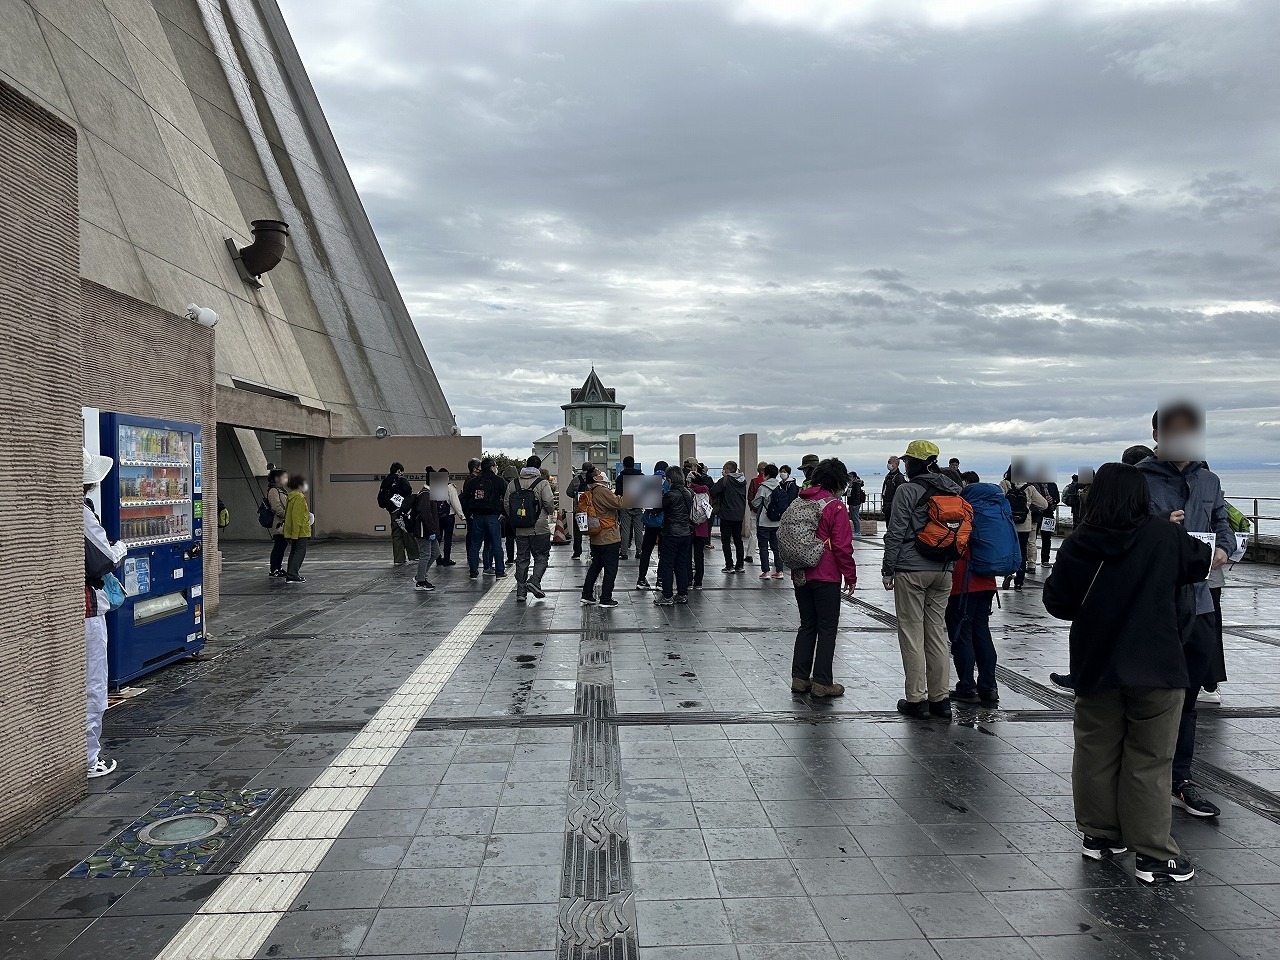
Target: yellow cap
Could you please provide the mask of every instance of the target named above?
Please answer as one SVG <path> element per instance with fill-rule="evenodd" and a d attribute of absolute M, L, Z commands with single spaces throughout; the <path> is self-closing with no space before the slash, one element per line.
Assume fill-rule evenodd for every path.
<path fill-rule="evenodd" d="M 910 442 L 904 456 L 920 460 L 926 460 L 932 457 L 939 457 L 940 451 L 937 445 L 929 441 L 921 440 L 915 440 Z"/>

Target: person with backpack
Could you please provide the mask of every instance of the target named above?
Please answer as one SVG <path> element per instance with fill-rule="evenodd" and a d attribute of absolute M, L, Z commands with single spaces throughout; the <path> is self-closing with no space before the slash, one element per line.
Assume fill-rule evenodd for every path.
<path fill-rule="evenodd" d="M 84 602 L 87 778 L 94 779 L 109 775 L 117 769 L 118 760 L 107 760 L 101 756 L 101 739 L 102 721 L 107 705 L 108 677 L 108 639 L 106 617 L 111 608 L 111 600 L 107 592 L 108 579 L 127 555 L 128 550 L 125 544 L 110 539 L 95 512 L 89 496 L 109 474 L 115 465 L 113 459 L 82 448 L 83 524 L 85 567 Z"/>
<path fill-rule="evenodd" d="M 1204 413 L 1196 406 L 1183 403 L 1162 406 L 1151 418 L 1157 453 L 1137 464 L 1150 489 L 1149 512 L 1155 517 L 1166 517 L 1190 533 L 1213 541 L 1212 571 L 1222 568 L 1237 547 L 1219 478 L 1204 465 Z M 1218 817 L 1221 810 L 1201 794 L 1191 778 L 1195 747 L 1199 691 L 1204 687 L 1214 687 L 1227 679 L 1224 649 L 1210 583 L 1207 577 L 1195 583 L 1187 598 L 1188 616 L 1182 639 L 1188 675 L 1172 769 L 1172 804 L 1197 817 Z"/>
<path fill-rule="evenodd" d="M 887 472 L 882 485 L 881 506 L 884 517 L 886 531 L 890 525 L 892 504 L 898 488 L 907 481 L 900 471 L 900 459 L 896 456 L 890 456 L 887 461 L 886 468 Z"/>
<path fill-rule="evenodd" d="M 540 600 L 546 597 L 542 584 L 551 551 L 551 525 L 555 512 L 555 500 L 550 483 L 542 475 L 540 457 L 531 456 L 507 488 L 507 516 L 515 534 L 516 603 L 525 603 L 529 594 Z"/>
<path fill-rule="evenodd" d="M 764 479 L 757 487 L 751 502 L 752 509 L 756 517 L 757 542 L 761 568 L 760 579 L 780 579 L 784 576 L 782 560 L 778 552 L 778 526 L 781 520 L 781 512 L 775 517 L 770 513 L 769 506 L 774 493 L 779 487 L 778 468 L 771 464 L 763 464 Z M 770 561 L 771 550 L 774 564 L 773 572 L 771 572 Z"/>
<path fill-rule="evenodd" d="M 468 479 L 463 489 L 462 502 L 472 528 L 468 551 L 469 573 L 471 580 L 479 577 L 482 549 L 490 553 L 492 557 L 494 575 L 498 578 L 506 577 L 502 537 L 502 521 L 507 484 L 496 473 L 496 461 L 491 457 L 485 457 L 480 463 L 479 472 Z M 487 565 L 484 572 L 489 573 Z"/>
<path fill-rule="evenodd" d="M 1021 553 L 1021 562 L 1016 573 L 1003 579 L 1002 589 L 1008 589 L 1012 582 L 1015 590 L 1022 590 L 1029 564 L 1034 568 L 1034 560 L 1030 558 L 1029 545 L 1035 521 L 1032 514 L 1045 511 L 1048 507 L 1048 502 L 1029 478 L 1021 461 L 1014 459 L 999 484 L 1009 503 L 1012 518 L 1018 533 Z"/>
<path fill-rule="evenodd" d="M 284 559 L 287 543 L 283 530 L 288 493 L 287 487 L 289 476 L 286 470 L 277 468 L 270 471 L 267 478 L 268 488 L 260 509 L 260 521 L 266 519 L 269 524 L 273 543 L 270 555 L 270 578 L 285 578 Z"/>
<path fill-rule="evenodd" d="M 589 463 L 583 477 L 575 520 L 585 523 L 591 549 L 591 561 L 586 574 L 580 600 L 581 604 L 612 608 L 620 605 L 613 595 L 616 579 L 620 549 L 620 534 L 618 528 L 618 511 L 626 507 L 625 501 L 617 496 L 598 467 Z M 599 598 L 595 593 L 595 584 L 603 572 L 603 579 Z"/>
<path fill-rule="evenodd" d="M 950 646 L 944 618 L 952 587 L 950 568 L 966 546 L 972 523 L 972 508 L 961 498 L 959 485 L 938 470 L 939 447 L 930 441 L 913 440 L 902 457 L 908 481 L 899 485 L 894 493 L 891 519 L 885 531 L 882 576 L 884 588 L 894 593 L 906 696 L 897 703 L 898 712 L 915 719 L 950 719 Z"/>
<path fill-rule="evenodd" d="M 1071 621 L 1069 644 L 1071 672 L 1076 692 L 1072 781 L 1077 827 L 1083 835 L 1081 855 L 1092 860 L 1108 859 L 1132 849 L 1136 852 L 1135 877 L 1146 883 L 1186 881 L 1195 871 L 1170 834 L 1174 755 L 1187 690 L 1193 681 L 1180 634 L 1179 595 L 1186 587 L 1203 585 L 1214 557 L 1208 545 L 1193 539 L 1178 523 L 1148 510 L 1153 493 L 1140 469 L 1114 462 L 1098 468 L 1081 526 L 1060 546 L 1058 561 L 1043 588 L 1043 606 L 1054 618 Z"/>
<path fill-rule="evenodd" d="M 401 517 L 405 524 L 407 533 L 416 540 L 419 550 L 419 557 L 415 579 L 415 591 L 433 591 L 435 587 L 428 577 L 432 566 L 436 561 L 441 548 L 441 518 L 438 504 L 430 498 L 430 485 L 431 467 L 426 467 L 425 473 L 427 480 L 405 505 Z"/>
<path fill-rule="evenodd" d="M 620 559 L 627 560 L 632 552 L 638 557 L 642 541 L 644 528 L 641 521 L 642 509 L 632 507 L 624 510 L 619 514 L 621 546 Z M 615 480 L 615 494 L 620 498 L 624 497 L 625 478 L 631 476 L 643 476 L 643 470 L 636 466 L 634 457 L 628 456 L 623 459 L 623 467 Z"/>
<path fill-rule="evenodd" d="M 693 526 L 693 538 L 691 548 L 691 585 L 694 590 L 702 590 L 705 570 L 705 554 L 711 544 L 711 520 L 713 512 L 710 496 L 711 483 L 710 478 L 695 470 L 688 475 L 686 484 L 693 495 L 694 504 L 691 515 L 691 522 Z"/>
<path fill-rule="evenodd" d="M 723 466 L 721 478 L 712 487 L 711 497 L 718 509 L 721 541 L 725 559 L 724 573 L 744 572 L 743 522 L 746 512 L 746 477 L 739 472 L 736 461 L 727 461 Z"/>
<path fill-rule="evenodd" d="M 307 498 L 308 484 L 301 474 L 291 476 L 288 485 L 289 492 L 286 504 L 286 515 L 283 529 L 284 535 L 290 546 L 289 557 L 285 579 L 286 583 L 306 583 L 305 579 L 300 572 L 312 533 L 312 518 Z M 416 541 L 414 545 L 416 555 Z"/>
<path fill-rule="evenodd" d="M 643 591 L 651 589 L 651 584 L 647 579 L 647 575 L 653 553 L 660 540 L 663 521 L 661 506 L 654 508 L 643 509 L 641 517 L 643 535 L 639 552 L 636 589 Z M 668 467 L 667 461 L 658 461 L 654 466 L 653 477 L 663 477 L 663 495 L 667 492 L 668 486 L 665 478 Z M 661 569 L 662 559 L 659 553 L 659 566 Z"/>
<path fill-rule="evenodd" d="M 952 572 L 951 591 L 945 617 L 957 679 L 948 699 L 957 702 L 994 705 L 1000 701 L 995 676 L 997 655 L 990 628 L 991 603 L 996 591 L 996 577 L 1016 570 L 1020 562 L 1020 550 L 1007 499 L 996 484 L 982 484 L 976 473 L 962 473 L 964 483 L 961 494 L 973 511 L 972 529 L 965 555 L 957 561 Z"/>
<path fill-rule="evenodd" d="M 573 521 L 578 497 L 584 486 L 584 479 L 592 465 L 585 461 L 580 470 L 575 472 L 566 489 L 565 493 L 569 506 L 570 524 L 572 528 L 573 548 L 571 559 L 581 559 L 583 533 Z"/>
<path fill-rule="evenodd" d="M 388 473 L 381 481 L 377 500 L 379 507 L 388 512 L 393 550 L 393 564 L 398 567 L 410 560 L 416 562 L 419 558 L 417 543 L 396 520 L 403 506 L 413 495 L 412 487 L 404 475 L 404 466 L 399 462 L 392 462 Z"/>
<path fill-rule="evenodd" d="M 849 488 L 847 494 L 847 502 L 849 506 L 854 535 L 861 536 L 860 512 L 866 501 L 865 484 L 855 471 L 851 471 Z"/>
<path fill-rule="evenodd" d="M 856 590 L 857 570 L 853 555 L 853 535 L 847 507 L 842 498 L 848 483 L 848 472 L 841 460 L 833 458 L 822 461 L 809 473 L 809 482 L 783 515 L 777 534 L 782 556 L 791 570 L 800 622 L 794 644 L 791 683 L 791 691 L 824 698 L 844 695 L 845 687 L 833 679 L 833 663 L 841 606 L 841 582 L 847 595 Z"/>
<path fill-rule="evenodd" d="M 661 560 L 658 574 L 660 593 L 655 599 L 655 605 L 668 606 L 677 603 L 687 603 L 690 580 L 693 524 L 692 517 L 696 496 L 687 488 L 682 470 L 677 467 L 670 467 L 666 477 L 668 488 L 663 496 L 663 523 L 660 544 Z M 673 579 L 675 590 L 673 597 Z"/>

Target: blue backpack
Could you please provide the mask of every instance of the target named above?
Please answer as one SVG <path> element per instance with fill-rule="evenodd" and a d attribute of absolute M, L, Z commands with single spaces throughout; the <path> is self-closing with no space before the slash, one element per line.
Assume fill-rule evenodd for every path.
<path fill-rule="evenodd" d="M 999 577 L 1014 574 L 1022 563 L 1017 531 L 1013 521 L 1009 502 L 999 486 L 988 483 L 976 483 L 965 486 L 960 496 L 969 503 L 973 511 L 972 529 L 968 543 L 968 569 L 972 574 Z"/>

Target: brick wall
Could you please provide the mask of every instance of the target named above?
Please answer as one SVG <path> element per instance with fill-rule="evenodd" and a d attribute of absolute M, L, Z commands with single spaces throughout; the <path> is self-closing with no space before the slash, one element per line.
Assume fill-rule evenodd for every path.
<path fill-rule="evenodd" d="M 0 844 L 10 841 L 76 801 L 85 791 L 85 725 L 82 525 L 80 378 L 81 343 L 76 133 L 71 127 L 0 82 L 0 425 L 0 553 L 5 569 L 0 579 Z"/>

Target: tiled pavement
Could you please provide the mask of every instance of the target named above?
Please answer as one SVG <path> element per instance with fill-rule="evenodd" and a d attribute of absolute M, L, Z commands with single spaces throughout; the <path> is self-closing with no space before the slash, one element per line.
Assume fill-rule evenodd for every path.
<path fill-rule="evenodd" d="M 414 956 L 480 958 L 639 957 L 649 960 L 868 960 L 1277 957 L 1280 947 L 1280 568 L 1237 566 L 1225 594 L 1230 672 L 1223 709 L 1202 709 L 1199 777 L 1222 797 L 1223 819 L 1210 824 L 1175 815 L 1175 833 L 1200 868 L 1195 881 L 1167 889 L 1136 886 L 1130 857 L 1109 865 L 1082 862 L 1071 823 L 1069 702 L 1043 685 L 1048 670 L 1065 666 L 1065 627 L 1045 617 L 1035 590 L 1006 594 L 994 620 L 1003 667 L 1001 711 L 958 712 L 955 724 L 905 722 L 891 713 L 901 690 L 891 597 L 877 588 L 878 544 L 857 544 L 867 586 L 844 612 L 836 671 L 850 692 L 830 705 L 793 697 L 786 687 L 795 610 L 784 584 L 717 572 L 688 607 L 654 608 L 648 595 L 626 592 L 617 610 L 583 612 L 575 600 L 583 566 L 555 550 L 547 603 L 504 604 L 466 656 L 263 941 L 259 957 Z M 147 678 L 147 693 L 108 712 L 109 749 L 122 766 L 77 807 L 0 856 L 0 958 L 156 958 L 224 880 L 224 875 L 83 880 L 58 878 L 170 792 L 271 786 L 297 792 L 314 781 L 494 583 L 468 580 L 463 565 L 439 573 L 435 594 L 413 593 L 409 571 L 390 567 L 383 545 L 314 545 L 301 590 L 263 578 L 255 546 L 234 546 L 226 556 L 223 603 L 208 656 Z"/>

